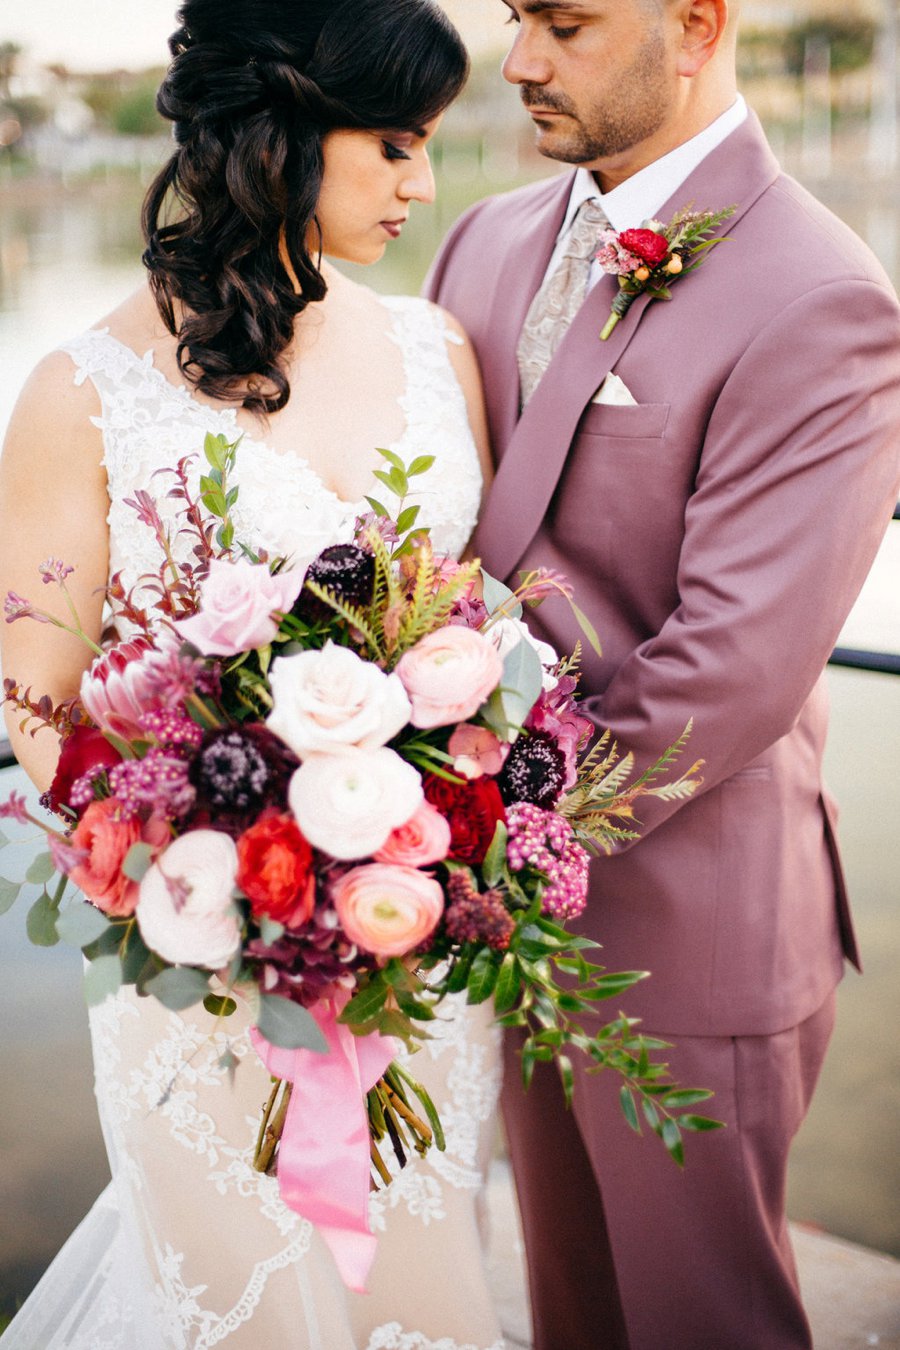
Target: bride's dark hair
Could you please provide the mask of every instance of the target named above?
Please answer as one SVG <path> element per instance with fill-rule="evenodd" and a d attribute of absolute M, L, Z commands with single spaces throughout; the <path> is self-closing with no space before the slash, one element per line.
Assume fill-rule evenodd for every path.
<path fill-rule="evenodd" d="M 280 358 L 292 338 L 295 316 L 326 294 L 326 283 L 307 245 L 322 182 L 324 134 L 338 128 L 411 130 L 433 120 L 461 90 L 468 72 L 468 58 L 456 30 L 434 0 L 186 0 L 176 16 L 180 26 L 169 42 L 173 60 L 156 100 L 160 113 L 173 122 L 177 149 L 149 189 L 144 205 L 145 261 L 159 312 L 178 343 L 178 364 L 187 378 L 211 397 L 239 401 L 252 411 L 274 412 L 286 405 L 291 391 Z"/>

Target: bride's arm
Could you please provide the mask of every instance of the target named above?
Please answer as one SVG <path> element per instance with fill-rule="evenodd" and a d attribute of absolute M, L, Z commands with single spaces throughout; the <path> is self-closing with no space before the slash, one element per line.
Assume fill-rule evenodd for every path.
<path fill-rule="evenodd" d="M 465 331 L 454 316 L 442 310 L 445 326 L 463 340 L 461 344 L 450 343 L 448 348 L 452 364 L 466 399 L 469 422 L 478 451 L 484 482 L 482 497 L 482 506 L 493 479 L 494 472 L 480 371 L 474 349 Z"/>
<path fill-rule="evenodd" d="M 59 585 L 43 583 L 37 568 L 51 558 L 76 569 L 65 581 L 85 632 L 99 642 L 108 563 L 107 492 L 100 431 L 89 420 L 100 412 L 99 401 L 90 383 L 75 387 L 72 362 L 64 353 L 54 353 L 41 362 L 26 384 L 14 410 L 0 460 L 0 602 L 11 590 L 67 624 L 73 622 Z M 55 704 L 74 695 L 92 654 L 86 644 L 52 625 L 24 617 L 13 623 L 0 622 L 0 659 L 4 678 L 13 678 L 36 699 L 47 693 Z M 5 705 L 4 710 L 12 750 L 41 791 L 51 782 L 58 754 L 58 739 L 50 729 L 40 729 L 34 737 L 18 728 L 24 715 Z"/>

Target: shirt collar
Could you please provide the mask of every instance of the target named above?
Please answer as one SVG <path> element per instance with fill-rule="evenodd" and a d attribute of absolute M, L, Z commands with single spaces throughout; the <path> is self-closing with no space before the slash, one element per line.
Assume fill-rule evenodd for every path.
<path fill-rule="evenodd" d="M 579 168 L 576 173 L 565 218 L 559 237 L 567 233 L 581 204 L 590 199 L 599 201 L 612 227 L 617 231 L 640 226 L 643 221 L 652 218 L 707 155 L 744 122 L 749 112 L 745 101 L 739 93 L 735 103 L 700 133 L 636 173 L 606 194 L 600 192 L 592 172 L 585 168 Z"/>

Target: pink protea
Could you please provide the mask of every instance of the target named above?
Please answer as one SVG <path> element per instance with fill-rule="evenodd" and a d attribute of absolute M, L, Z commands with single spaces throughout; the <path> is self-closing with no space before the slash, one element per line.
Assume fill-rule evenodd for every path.
<path fill-rule="evenodd" d="M 96 660 L 82 678 L 80 696 L 86 712 L 101 730 L 129 739 L 141 735 L 140 719 L 147 711 L 160 705 L 159 681 L 157 667 L 167 658 L 146 637 L 140 636 L 118 643 Z"/>

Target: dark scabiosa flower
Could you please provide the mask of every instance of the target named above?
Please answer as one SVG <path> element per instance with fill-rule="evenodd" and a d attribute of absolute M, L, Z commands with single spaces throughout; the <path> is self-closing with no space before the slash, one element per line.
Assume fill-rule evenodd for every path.
<path fill-rule="evenodd" d="M 239 833 L 246 825 L 248 818 L 255 818 L 268 806 L 283 808 L 286 801 L 288 782 L 300 762 L 286 745 L 259 723 L 237 727 L 212 729 L 206 733 L 201 746 L 190 766 L 189 777 L 196 790 L 196 809 L 199 814 L 207 816 L 216 827 L 231 833 Z"/>
<path fill-rule="evenodd" d="M 485 944 L 497 950 L 506 950 L 515 929 L 515 921 L 507 910 L 499 891 L 491 890 L 482 893 L 477 890 L 470 875 L 464 871 L 457 871 L 450 877 L 446 888 L 448 903 L 445 913 L 445 925 L 448 936 L 455 942 Z"/>
<path fill-rule="evenodd" d="M 505 804 L 526 801 L 542 807 L 552 807 L 558 800 L 566 781 L 566 757 L 564 752 L 549 735 L 533 732 L 522 736 L 513 744 L 497 781 Z"/>
<path fill-rule="evenodd" d="M 375 577 L 375 562 L 372 554 L 354 544 L 343 544 L 329 547 L 318 556 L 307 570 L 306 581 L 313 581 L 332 590 L 343 602 L 355 607 L 366 607 L 371 603 Z M 311 593 L 305 585 L 292 610 L 295 616 L 310 624 L 330 618 L 335 613 L 330 607 Z"/>

